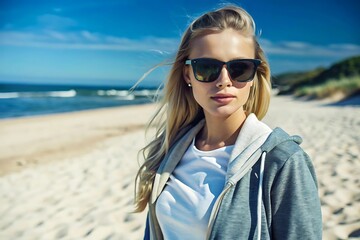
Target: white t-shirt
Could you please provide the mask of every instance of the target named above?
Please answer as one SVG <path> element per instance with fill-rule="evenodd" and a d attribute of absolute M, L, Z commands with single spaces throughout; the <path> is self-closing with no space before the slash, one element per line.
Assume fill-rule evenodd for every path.
<path fill-rule="evenodd" d="M 203 240 L 206 238 L 208 223 L 214 203 L 224 187 L 228 162 L 233 146 L 227 146 L 210 151 L 202 151 L 196 148 L 194 139 L 192 144 L 188 148 L 180 162 L 170 177 L 163 191 L 158 198 L 156 205 L 156 213 L 164 238 L 172 240 L 180 239 Z"/>

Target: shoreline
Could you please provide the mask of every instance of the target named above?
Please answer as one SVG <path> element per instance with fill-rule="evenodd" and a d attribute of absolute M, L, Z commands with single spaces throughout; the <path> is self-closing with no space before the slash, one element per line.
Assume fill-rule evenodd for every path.
<path fill-rule="evenodd" d="M 3 119 L 0 120 L 0 140 L 2 143 L 0 146 L 0 177 L 10 173 L 20 171 L 25 168 L 60 160 L 75 157 L 97 148 L 97 145 L 109 139 L 134 131 L 144 131 L 147 121 L 146 117 L 142 119 L 137 118 L 137 111 L 143 112 L 150 116 L 151 112 L 155 109 L 156 104 L 142 104 L 140 105 L 134 105 L 95 109 L 72 112 L 33 116 L 28 116 L 19 118 Z M 116 117 L 118 121 L 114 120 Z"/>

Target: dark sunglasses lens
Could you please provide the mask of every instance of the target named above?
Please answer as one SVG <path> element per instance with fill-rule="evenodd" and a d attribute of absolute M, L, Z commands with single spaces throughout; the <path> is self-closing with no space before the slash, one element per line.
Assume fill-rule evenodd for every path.
<path fill-rule="evenodd" d="M 228 66 L 228 70 L 232 79 L 232 80 L 236 81 L 241 82 L 252 80 L 252 79 L 254 76 L 256 69 L 256 67 L 254 63 L 250 61 L 232 61 L 234 62 L 230 62 Z"/>
<path fill-rule="evenodd" d="M 208 59 L 198 59 L 200 60 L 196 60 L 194 69 L 195 77 L 198 81 L 206 82 L 210 82 L 215 81 L 218 77 L 221 70 L 221 63 L 219 66 L 219 63 L 215 61 Z"/>

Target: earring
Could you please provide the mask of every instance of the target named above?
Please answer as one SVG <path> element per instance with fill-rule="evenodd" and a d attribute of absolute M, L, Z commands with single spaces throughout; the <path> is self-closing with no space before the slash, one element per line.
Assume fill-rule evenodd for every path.
<path fill-rule="evenodd" d="M 192 87 L 191 83 L 188 83 L 188 87 L 192 88 L 190 87 Z"/>

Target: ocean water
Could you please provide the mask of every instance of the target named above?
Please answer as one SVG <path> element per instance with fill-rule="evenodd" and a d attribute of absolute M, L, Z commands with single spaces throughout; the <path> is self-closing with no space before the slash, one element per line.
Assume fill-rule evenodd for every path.
<path fill-rule="evenodd" d="M 139 104 L 143 104 L 153 102 L 158 90 L 149 88 L 140 88 L 130 92 L 128 87 L 105 87 L 83 86 L 64 86 L 42 85 L 8 84 L 0 84 L 0 119 L 9 118 L 15 118 L 28 116 L 50 114 L 100 108 Z"/>

